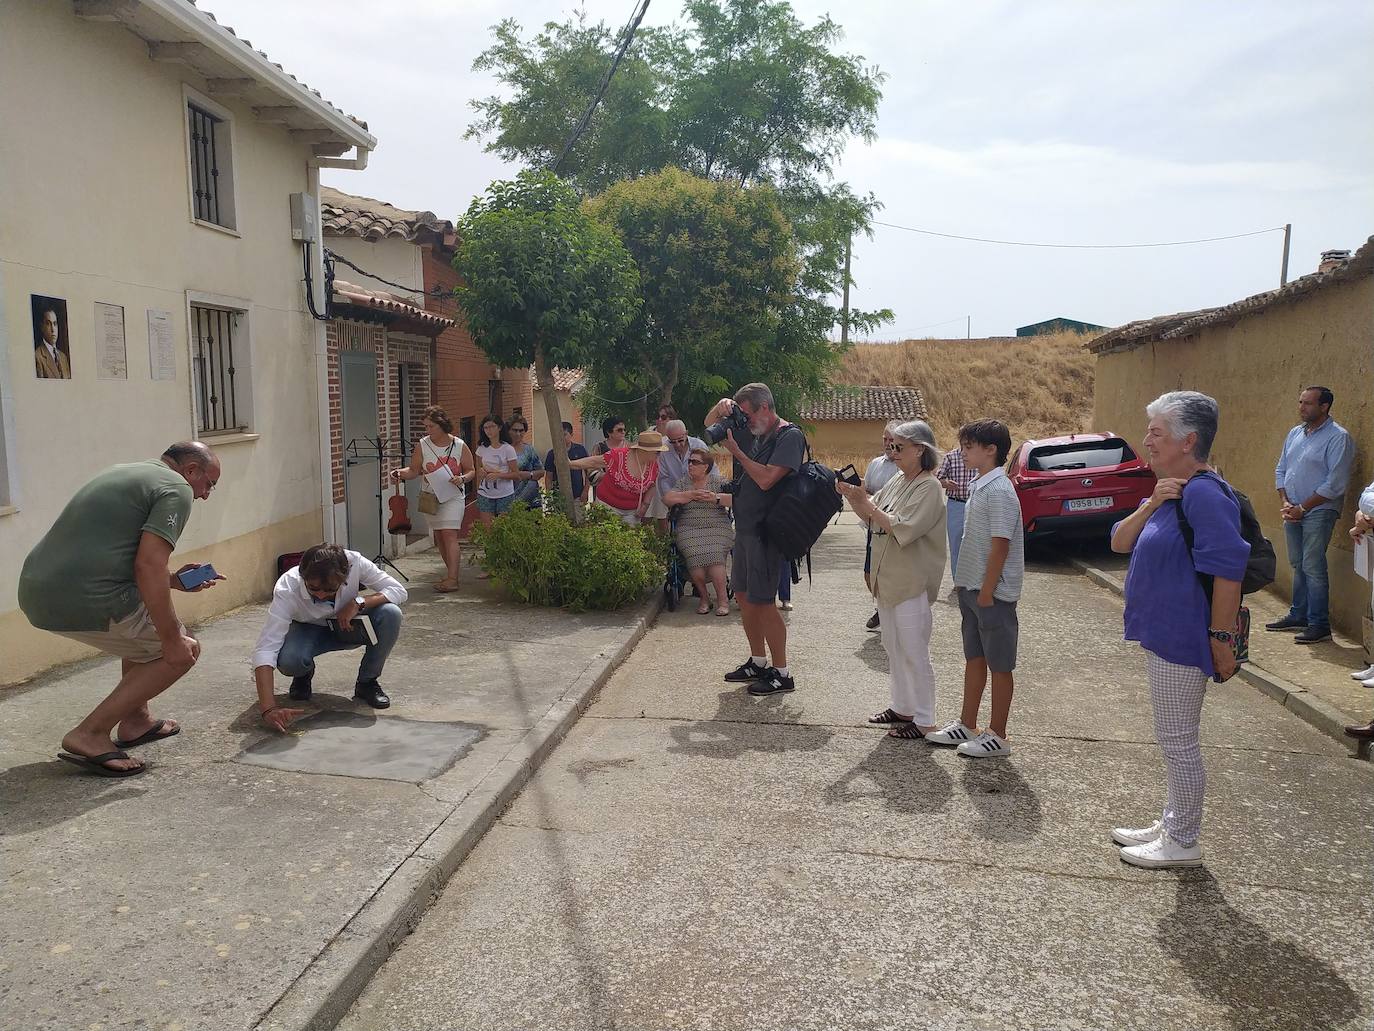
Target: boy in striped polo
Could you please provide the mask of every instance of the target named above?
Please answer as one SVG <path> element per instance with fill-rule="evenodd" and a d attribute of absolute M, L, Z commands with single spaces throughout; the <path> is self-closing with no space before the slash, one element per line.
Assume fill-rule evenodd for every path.
<path fill-rule="evenodd" d="M 1002 470 L 1012 443 L 1007 426 L 996 420 L 982 420 L 962 426 L 958 436 L 965 464 L 976 474 L 970 485 L 958 563 L 954 576 L 961 611 L 965 666 L 963 705 L 960 719 L 925 737 L 931 744 L 956 746 L 959 754 L 976 758 L 1009 756 L 1011 751 L 1005 732 L 1013 693 L 1018 634 L 1017 605 L 1024 575 L 1024 540 L 1021 509 L 1015 489 Z M 980 733 L 974 731 L 989 672 L 993 686 L 989 726 Z"/>

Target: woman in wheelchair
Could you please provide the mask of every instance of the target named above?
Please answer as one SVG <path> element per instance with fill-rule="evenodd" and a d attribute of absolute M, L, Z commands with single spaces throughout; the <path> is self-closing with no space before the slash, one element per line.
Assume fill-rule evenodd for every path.
<path fill-rule="evenodd" d="M 700 602 L 697 612 L 702 615 L 712 611 L 706 583 L 709 578 L 715 590 L 715 614 L 726 617 L 730 614 L 726 579 L 727 563 L 734 537 L 730 514 L 731 496 L 715 470 L 713 456 L 705 449 L 694 449 L 688 459 L 687 472 L 664 496 L 665 503 L 673 507 L 674 542 L 688 570 Z"/>

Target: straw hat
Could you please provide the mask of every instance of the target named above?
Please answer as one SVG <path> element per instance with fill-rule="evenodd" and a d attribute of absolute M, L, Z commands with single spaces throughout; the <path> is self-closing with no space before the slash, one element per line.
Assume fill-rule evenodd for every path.
<path fill-rule="evenodd" d="M 644 430 L 639 434 L 634 443 L 628 446 L 646 452 L 665 452 L 668 448 L 661 433 L 655 430 Z"/>

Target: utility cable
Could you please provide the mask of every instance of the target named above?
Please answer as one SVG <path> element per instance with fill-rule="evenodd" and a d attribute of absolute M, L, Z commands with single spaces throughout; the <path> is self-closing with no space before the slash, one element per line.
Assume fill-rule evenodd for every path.
<path fill-rule="evenodd" d="M 1245 238 L 1275 232 L 1283 232 L 1285 227 L 1281 226 L 1233 235 L 1177 241 L 1121 244 L 1074 244 L 1015 241 L 984 238 L 947 233 L 877 221 L 871 224 L 919 234 L 964 241 L 1023 247 L 1067 249 L 1130 249 L 1184 246 Z"/>
<path fill-rule="evenodd" d="M 626 27 L 622 32 L 622 37 L 612 60 L 603 77 L 596 93 L 557 157 L 551 164 L 549 170 L 556 174 L 564 161 L 589 124 L 594 112 L 605 93 L 614 74 L 632 42 L 638 27 L 647 11 L 649 0 L 642 0 Z"/>
<path fill-rule="evenodd" d="M 425 289 L 392 282 L 364 269 L 345 258 L 325 248 L 324 252 L 325 256 L 333 261 L 346 266 L 371 279 L 407 293 L 426 295 Z M 440 288 L 436 286 L 435 292 L 431 295 L 436 297 L 441 296 Z"/>

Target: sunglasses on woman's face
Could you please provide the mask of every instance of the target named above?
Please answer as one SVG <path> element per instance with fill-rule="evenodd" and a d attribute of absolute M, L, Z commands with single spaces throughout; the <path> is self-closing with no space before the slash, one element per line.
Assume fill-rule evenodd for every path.
<path fill-rule="evenodd" d="M 704 460 L 698 459 L 693 458 L 688 460 L 688 466 L 693 465 L 704 466 L 707 464 Z"/>

